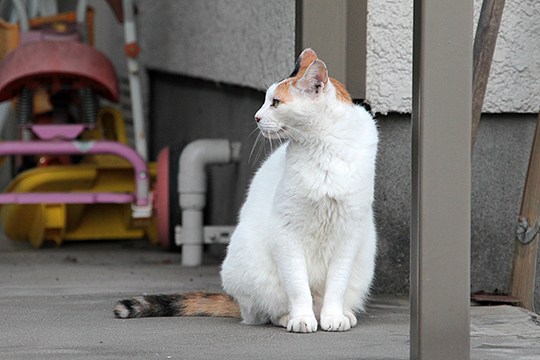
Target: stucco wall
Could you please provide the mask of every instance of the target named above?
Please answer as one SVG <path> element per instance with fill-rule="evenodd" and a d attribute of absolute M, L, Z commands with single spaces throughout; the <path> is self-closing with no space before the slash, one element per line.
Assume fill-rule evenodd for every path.
<path fill-rule="evenodd" d="M 294 60 L 295 0 L 226 0 L 222 1 L 208 0 L 189 1 L 189 0 L 168 1 L 140 0 L 140 4 L 139 26 L 143 51 L 141 57 L 146 67 L 179 74 L 260 89 L 264 89 L 278 79 L 286 77 L 292 69 Z"/>
<path fill-rule="evenodd" d="M 502 21 L 492 66 L 483 111 L 488 112 L 514 112 L 523 113 L 540 111 L 540 21 L 540 2 L 529 0 L 506 0 Z M 405 113 L 411 112 L 412 70 L 412 0 L 368 0 L 368 11 L 367 68 L 366 75 L 366 97 L 375 112 L 385 113 L 394 111 Z M 479 16 L 482 0 L 475 0 L 475 25 Z"/>

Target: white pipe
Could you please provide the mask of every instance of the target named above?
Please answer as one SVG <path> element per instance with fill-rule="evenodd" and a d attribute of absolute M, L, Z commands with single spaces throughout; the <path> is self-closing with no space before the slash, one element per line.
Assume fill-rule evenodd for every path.
<path fill-rule="evenodd" d="M 88 36 L 86 20 L 87 20 L 87 6 L 88 1 L 86 0 L 80 0 L 77 2 L 76 13 L 76 19 L 80 33 L 81 33 L 82 41 L 84 43 L 88 43 Z"/>
<path fill-rule="evenodd" d="M 205 169 L 208 164 L 227 163 L 234 161 L 238 161 L 240 152 L 240 144 L 231 142 L 225 139 L 201 139 L 192 142 L 185 147 L 181 154 L 179 161 L 178 186 L 180 207 L 182 211 L 182 228 L 180 245 L 182 245 L 182 266 L 197 266 L 202 263 L 203 233 L 203 211 L 206 200 L 207 177 Z"/>
<path fill-rule="evenodd" d="M 87 14 L 87 5 L 88 1 L 86 0 L 80 0 L 77 2 L 76 13 L 76 21 L 80 24 L 86 26 Z"/>
<path fill-rule="evenodd" d="M 26 32 L 30 29 L 28 17 L 25 7 L 22 1 L 20 0 L 12 0 L 14 7 L 16 11 L 17 17 L 19 21 L 19 24 L 21 32 Z"/>
<path fill-rule="evenodd" d="M 143 97 L 142 86 L 140 77 L 141 67 L 137 57 L 126 56 L 129 83 L 131 100 L 134 131 L 134 135 L 135 147 L 138 153 L 146 160 L 148 156 L 147 141 L 145 127 L 145 122 L 143 104 Z M 133 0 L 122 0 L 124 20 L 124 44 L 138 44 Z"/>
<path fill-rule="evenodd" d="M 11 102 L 7 101 L 3 102 L 0 102 L 0 138 L 5 139 L 6 139 L 6 136 L 4 136 L 4 129 L 6 125 L 6 124 L 9 120 L 9 116 L 11 111 Z"/>

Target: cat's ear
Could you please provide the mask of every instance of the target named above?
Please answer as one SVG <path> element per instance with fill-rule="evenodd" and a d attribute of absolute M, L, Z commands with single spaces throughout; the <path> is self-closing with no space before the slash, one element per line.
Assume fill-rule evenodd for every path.
<path fill-rule="evenodd" d="M 326 87 L 328 82 L 328 74 L 326 66 L 324 62 L 318 59 L 313 62 L 309 66 L 303 75 L 300 79 L 296 81 L 295 87 L 299 90 L 306 93 L 311 94 L 318 94 L 322 92 Z"/>
<path fill-rule="evenodd" d="M 310 64 L 314 61 L 318 59 L 317 54 L 310 48 L 306 48 L 301 53 L 296 61 L 295 66 L 293 71 L 289 77 L 302 76 Z"/>

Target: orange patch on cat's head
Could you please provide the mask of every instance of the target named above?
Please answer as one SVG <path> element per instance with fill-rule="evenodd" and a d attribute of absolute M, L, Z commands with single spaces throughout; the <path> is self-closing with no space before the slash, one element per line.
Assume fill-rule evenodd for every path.
<path fill-rule="evenodd" d="M 305 48 L 300 55 L 297 60 L 293 71 L 288 79 L 281 82 L 276 89 L 276 98 L 280 99 L 280 101 L 285 102 L 291 100 L 292 96 L 290 93 L 290 87 L 303 77 L 310 65 L 312 65 L 315 61 L 319 59 L 316 53 L 310 48 Z M 352 104 L 352 98 L 342 83 L 333 78 L 329 78 L 334 87 L 336 92 L 336 96 L 337 100 L 348 104 Z"/>
<path fill-rule="evenodd" d="M 307 69 L 314 61 L 318 59 L 317 54 L 310 48 L 305 48 L 299 56 L 295 64 L 295 68 L 291 74 L 290 77 L 298 78 L 302 77 Z"/>
<path fill-rule="evenodd" d="M 352 100 L 351 96 L 346 89 L 344 85 L 340 82 L 333 78 L 330 79 L 330 80 L 334 86 L 334 87 L 336 91 L 336 96 L 337 100 L 345 103 L 352 104 Z"/>
<path fill-rule="evenodd" d="M 281 104 L 282 103 L 286 103 L 291 101 L 292 99 L 291 89 L 292 79 L 286 79 L 279 83 L 276 88 L 274 94 L 274 98 L 279 100 Z"/>

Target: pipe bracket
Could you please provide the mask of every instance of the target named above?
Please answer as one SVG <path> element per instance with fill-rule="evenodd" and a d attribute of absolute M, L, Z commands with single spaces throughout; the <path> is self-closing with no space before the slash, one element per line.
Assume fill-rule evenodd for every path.
<path fill-rule="evenodd" d="M 526 245 L 533 241 L 540 229 L 540 223 L 537 222 L 532 226 L 529 225 L 529 220 L 523 216 L 518 217 L 518 223 L 516 231 L 516 235 L 517 239 L 521 244 Z"/>

